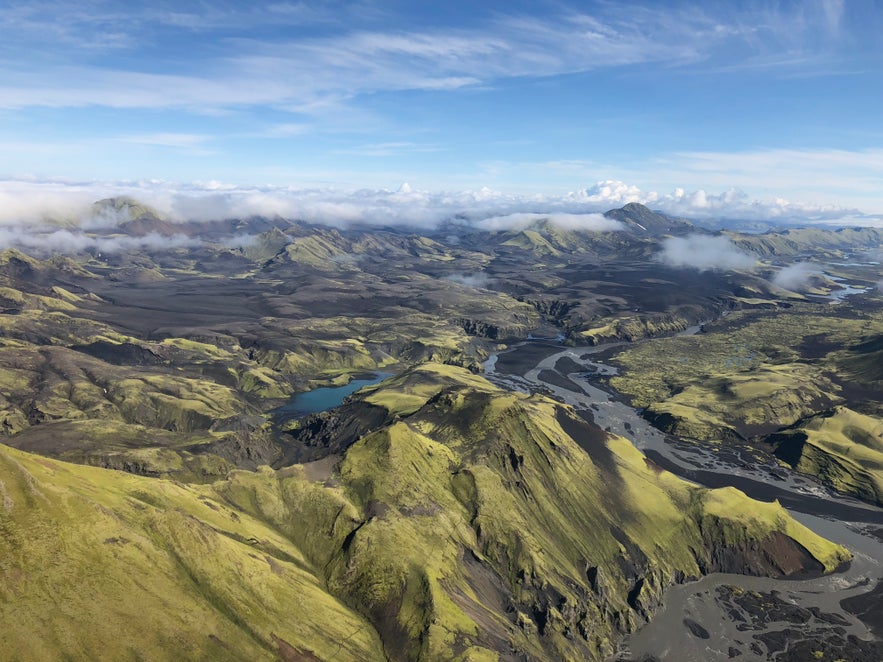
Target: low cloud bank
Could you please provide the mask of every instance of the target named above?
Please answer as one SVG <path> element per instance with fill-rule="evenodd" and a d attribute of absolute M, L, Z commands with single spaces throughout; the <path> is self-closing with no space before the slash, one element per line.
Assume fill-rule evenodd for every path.
<path fill-rule="evenodd" d="M 594 186 L 567 194 L 568 199 L 586 204 L 620 206 L 630 203 L 640 203 L 674 216 L 684 216 L 697 219 L 712 218 L 721 219 L 787 221 L 834 223 L 842 221 L 851 225 L 861 221 L 868 225 L 883 225 L 883 218 L 865 216 L 859 210 L 830 205 L 809 204 L 778 198 L 767 200 L 752 199 L 748 194 L 736 187 L 717 194 L 700 189 L 691 192 L 679 187 L 668 193 L 642 190 L 635 186 L 616 180 L 598 181 Z"/>
<path fill-rule="evenodd" d="M 635 201 L 673 215 L 700 218 L 795 220 L 836 223 L 839 219 L 854 225 L 860 217 L 866 224 L 881 223 L 880 219 L 865 217 L 858 211 L 829 206 L 813 206 L 780 200 L 758 201 L 735 189 L 718 194 L 677 189 L 670 193 L 647 192 L 621 181 L 607 180 L 581 190 L 558 196 L 503 193 L 486 188 L 469 191 L 421 191 L 405 184 L 395 189 L 365 190 L 311 189 L 275 186 L 237 186 L 212 181 L 184 184 L 160 181 L 110 182 L 80 182 L 41 180 L 0 180 L 0 225 L 39 226 L 49 224 L 88 229 L 110 227 L 122 220 L 116 211 L 106 210 L 98 217 L 90 207 L 95 200 L 128 195 L 158 210 L 172 221 L 205 221 L 256 216 L 278 216 L 341 227 L 357 224 L 434 228 L 447 221 L 498 229 L 547 218 L 564 228 L 606 232 L 617 228 L 598 213 Z"/>
<path fill-rule="evenodd" d="M 200 240 L 181 235 L 165 236 L 153 233 L 138 237 L 130 236 L 117 236 L 105 237 L 89 235 L 80 231 L 63 229 L 49 232 L 34 233 L 18 228 L 0 228 L 0 250 L 8 248 L 18 248 L 29 253 L 42 255 L 59 253 L 70 254 L 92 250 L 107 254 L 141 250 L 166 250 L 199 246 L 204 243 Z"/>
<path fill-rule="evenodd" d="M 341 228 L 363 225 L 378 227 L 404 227 L 427 231 L 450 225 L 489 230 L 519 229 L 542 220 L 571 231 L 610 232 L 624 229 L 620 223 L 599 213 L 635 201 L 676 216 L 729 218 L 792 219 L 799 216 L 810 222 L 836 223 L 837 218 L 855 225 L 857 211 L 828 207 L 814 207 L 782 201 L 758 202 L 737 189 L 714 195 L 702 191 L 686 192 L 680 188 L 667 195 L 641 191 L 638 187 L 614 180 L 601 181 L 589 188 L 559 196 L 512 194 L 484 188 L 471 191 L 447 192 L 422 191 L 406 184 L 394 189 L 337 190 L 266 186 L 242 186 L 213 182 L 179 184 L 162 181 L 90 182 L 0 179 L 0 248 L 14 246 L 30 251 L 71 253 L 91 249 L 107 252 L 188 247 L 200 242 L 182 236 L 158 237 L 104 236 L 129 219 L 127 209 L 106 206 L 96 211 L 92 204 L 99 199 L 127 196 L 153 208 L 170 222 L 208 221 L 259 216 L 299 220 Z M 696 236 L 666 240 L 660 259 L 666 264 L 703 269 L 751 269 L 755 259 L 737 249 L 726 237 Z M 229 245 L 243 245 L 252 240 L 242 237 L 231 239 Z M 863 224 L 883 223 L 866 216 Z"/>
<path fill-rule="evenodd" d="M 757 261 L 755 257 L 739 249 L 730 239 L 724 236 L 714 236 L 699 234 L 693 234 L 683 237 L 671 237 L 662 242 L 662 251 L 657 258 L 665 264 L 675 267 L 689 267 L 701 270 L 732 270 L 751 269 L 756 265 Z"/>
<path fill-rule="evenodd" d="M 568 213 L 552 213 L 548 214 L 532 213 L 514 213 L 501 216 L 495 216 L 478 221 L 474 224 L 481 229 L 496 231 L 500 230 L 521 229 L 533 223 L 545 220 L 563 229 L 576 231 L 599 232 L 610 232 L 621 231 L 625 229 L 624 225 L 616 220 L 610 219 L 599 213 L 578 214 Z"/>
<path fill-rule="evenodd" d="M 809 263 L 803 262 L 798 262 L 787 266 L 778 271 L 772 279 L 771 282 L 778 287 L 792 291 L 801 291 L 809 288 L 814 277 L 821 275 L 821 271 L 815 266 Z"/>
<path fill-rule="evenodd" d="M 483 271 L 474 273 L 452 274 L 444 277 L 443 280 L 445 280 L 463 285 L 472 288 L 486 288 L 491 284 L 492 280 Z"/>

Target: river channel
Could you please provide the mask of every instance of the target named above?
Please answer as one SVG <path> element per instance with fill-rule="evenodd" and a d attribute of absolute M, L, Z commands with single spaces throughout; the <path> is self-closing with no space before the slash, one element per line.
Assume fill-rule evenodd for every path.
<path fill-rule="evenodd" d="M 485 364 L 486 378 L 502 387 L 523 392 L 543 391 L 581 411 L 589 412 L 599 426 L 628 439 L 655 463 L 689 481 L 709 487 L 734 486 L 754 498 L 765 501 L 779 500 L 798 521 L 825 537 L 849 548 L 855 558 L 846 570 L 815 579 L 783 580 L 716 573 L 693 582 L 669 588 L 662 606 L 651 622 L 625 640 L 615 660 L 667 660 L 678 662 L 725 660 L 764 660 L 835 659 L 831 647 L 842 639 L 847 660 L 878 660 L 879 649 L 868 643 L 876 639 L 867 622 L 883 622 L 883 581 L 883 522 L 883 509 L 837 494 L 810 478 L 794 473 L 775 463 L 750 455 L 748 450 L 713 448 L 673 438 L 652 427 L 637 411 L 603 386 L 598 378 L 615 374 L 618 369 L 600 361 L 598 355 L 618 345 L 570 349 L 554 342 L 525 341 L 491 357 Z M 872 613 L 861 620 L 852 613 L 866 610 Z M 686 334 L 699 332 L 699 326 L 686 330 Z M 850 612 L 839 604 L 847 598 Z M 865 603 L 860 610 L 854 603 Z"/>

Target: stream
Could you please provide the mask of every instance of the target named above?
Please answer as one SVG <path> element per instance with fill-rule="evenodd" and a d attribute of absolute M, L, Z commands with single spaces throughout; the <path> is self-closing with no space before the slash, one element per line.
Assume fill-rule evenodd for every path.
<path fill-rule="evenodd" d="M 850 654 L 840 656 L 850 660 L 879 660 L 871 641 L 875 638 L 867 624 L 839 605 L 841 600 L 862 596 L 883 619 L 883 597 L 877 585 L 883 574 L 883 509 L 837 493 L 815 481 L 741 448 L 707 447 L 674 438 L 659 431 L 642 418 L 639 412 L 599 384 L 597 377 L 615 375 L 618 369 L 597 360 L 597 354 L 626 343 L 571 349 L 559 344 L 528 340 L 490 357 L 485 363 L 485 377 L 503 388 L 523 392 L 542 390 L 578 410 L 590 413 L 598 426 L 632 441 L 651 461 L 687 480 L 712 488 L 732 486 L 761 501 L 779 500 L 798 521 L 825 537 L 849 548 L 855 558 L 846 570 L 814 579 L 784 580 L 717 573 L 705 576 L 701 580 L 669 588 L 653 620 L 624 641 L 615 660 L 668 660 L 679 662 L 722 660 L 813 659 L 836 659 L 827 655 L 828 647 L 842 640 Z M 768 604 L 781 602 L 771 619 Z M 699 325 L 684 331 L 681 335 L 698 333 Z"/>

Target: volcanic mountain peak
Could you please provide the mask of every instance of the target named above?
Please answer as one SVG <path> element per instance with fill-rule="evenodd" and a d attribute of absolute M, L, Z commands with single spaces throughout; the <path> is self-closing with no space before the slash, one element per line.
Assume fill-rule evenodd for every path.
<path fill-rule="evenodd" d="M 129 235 L 138 236 L 144 236 L 150 234 L 158 234 L 164 236 L 171 236 L 180 233 L 180 229 L 166 219 L 162 213 L 147 205 L 127 196 L 102 199 L 92 205 L 92 216 L 97 219 L 108 219 L 118 223 L 118 229 Z"/>
<path fill-rule="evenodd" d="M 630 231 L 640 235 L 649 236 L 657 236 L 667 234 L 683 234 L 698 230 L 693 224 L 684 219 L 676 219 L 662 213 L 654 211 L 639 203 L 629 203 L 621 208 L 607 211 L 603 216 L 619 221 L 627 226 Z"/>
<path fill-rule="evenodd" d="M 127 216 L 130 221 L 148 217 L 161 220 L 166 220 L 165 216 L 160 212 L 153 208 L 129 196 L 117 196 L 119 197 L 106 198 L 93 203 L 92 207 L 92 211 L 95 216 L 111 213 Z"/>

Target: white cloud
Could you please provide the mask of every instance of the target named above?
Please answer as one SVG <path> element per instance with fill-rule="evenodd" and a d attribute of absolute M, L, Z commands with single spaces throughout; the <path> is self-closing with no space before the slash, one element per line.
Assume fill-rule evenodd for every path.
<path fill-rule="evenodd" d="M 655 201 L 658 195 L 653 193 L 647 194 L 642 193 L 636 186 L 627 184 L 623 182 L 614 180 L 598 181 L 594 186 L 570 193 L 567 196 L 578 203 L 622 205 L 633 202 L 646 203 Z"/>
<path fill-rule="evenodd" d="M 492 283 L 492 279 L 487 276 L 484 272 L 478 272 L 474 273 L 459 273 L 446 276 L 443 279 L 472 288 L 486 288 Z"/>
<path fill-rule="evenodd" d="M 616 220 L 609 219 L 598 213 L 581 214 L 565 213 L 548 213 L 550 214 L 520 212 L 481 219 L 474 224 L 478 227 L 487 230 L 497 230 L 520 229 L 538 221 L 546 220 L 555 225 L 564 229 L 571 230 L 593 232 L 612 232 L 624 230 L 624 226 Z"/>
<path fill-rule="evenodd" d="M 456 89 L 520 76 L 541 77 L 653 62 L 674 65 L 712 60 L 718 52 L 741 61 L 758 52 L 812 53 L 820 38 L 818 25 L 835 25 L 840 21 L 835 1 L 828 0 L 829 11 L 807 20 L 805 12 L 787 9 L 762 12 L 750 9 L 714 13 L 694 7 L 620 6 L 614 3 L 594 7 L 591 14 L 573 10 L 541 15 L 515 14 L 481 21 L 476 27 L 402 31 L 379 31 L 341 24 L 321 36 L 283 41 L 266 34 L 256 39 L 217 40 L 229 49 L 219 56 L 217 50 L 194 49 L 187 76 L 170 71 L 153 73 L 80 64 L 83 48 L 96 43 L 101 48 L 141 48 L 156 31 L 175 40 L 217 29 L 226 38 L 233 27 L 243 30 L 271 27 L 291 12 L 235 11 L 226 6 L 224 11 L 205 5 L 195 12 L 158 11 L 149 7 L 103 7 L 74 11 L 62 4 L 30 10 L 24 2 L 6 13 L 7 36 L 14 39 L 11 55 L 24 51 L 14 45 L 38 48 L 41 44 L 61 62 L 73 63 L 48 67 L 45 60 L 18 58 L 6 71 L 0 89 L 0 106 L 8 108 L 90 106 L 121 108 L 187 108 L 205 111 L 259 104 L 308 106 L 380 91 Z"/>
<path fill-rule="evenodd" d="M 792 291 L 799 291 L 807 289 L 811 284 L 812 278 L 818 276 L 822 273 L 818 268 L 809 263 L 803 262 L 799 262 L 784 267 L 777 272 L 772 279 L 773 284 L 781 288 Z"/>
<path fill-rule="evenodd" d="M 127 251 L 150 250 L 168 250 L 202 245 L 203 241 L 182 235 L 164 236 L 154 233 L 139 237 L 118 235 L 114 236 L 96 236 L 77 230 L 64 229 L 45 232 L 33 232 L 19 228 L 1 227 L 0 232 L 0 249 L 18 248 L 33 254 L 75 254 L 91 249 L 107 254 Z"/>
<path fill-rule="evenodd" d="M 737 270 L 752 269 L 757 263 L 756 259 L 748 253 L 741 251 L 728 237 L 694 234 L 683 237 L 672 237 L 664 240 L 662 245 L 663 251 L 659 254 L 658 259 L 669 266 L 694 268 L 700 270 Z"/>
<path fill-rule="evenodd" d="M 566 197 L 575 202 L 595 206 L 619 206 L 632 202 L 638 202 L 671 215 L 695 218 L 723 218 L 761 220 L 803 220 L 835 221 L 846 218 L 860 218 L 865 215 L 855 208 L 847 208 L 833 204 L 790 201 L 781 197 L 771 197 L 763 200 L 752 198 L 741 189 L 731 187 L 720 193 L 712 193 L 702 189 L 690 191 L 677 187 L 668 193 L 653 191 L 643 191 L 636 186 L 613 180 L 604 180 L 591 187 L 569 193 Z M 759 170 L 754 176 L 756 181 L 763 180 L 764 172 Z"/>
<path fill-rule="evenodd" d="M 842 218 L 850 225 L 879 223 L 879 219 L 852 214 L 847 210 L 791 205 L 778 201 L 762 202 L 750 199 L 743 193 L 734 190 L 718 194 L 677 190 L 669 194 L 641 191 L 637 187 L 616 181 L 605 181 L 579 192 L 557 196 L 525 193 L 511 194 L 484 187 L 463 191 L 428 191 L 404 184 L 396 189 L 370 189 L 301 188 L 278 186 L 242 186 L 217 181 L 178 183 L 154 180 L 111 182 L 78 182 L 34 179 L 28 180 L 0 180 L 0 226 L 63 226 L 87 229 L 112 227 L 125 219 L 108 212 L 97 218 L 90 207 L 95 200 L 126 195 L 155 208 L 173 222 L 178 221 L 275 216 L 342 227 L 353 223 L 434 228 L 444 222 L 468 224 L 487 229 L 520 228 L 544 218 L 564 229 L 603 232 L 621 230 L 620 224 L 597 213 L 631 202 L 641 202 L 670 214 L 699 218 L 742 218 L 759 219 L 798 218 L 835 223 Z"/>

